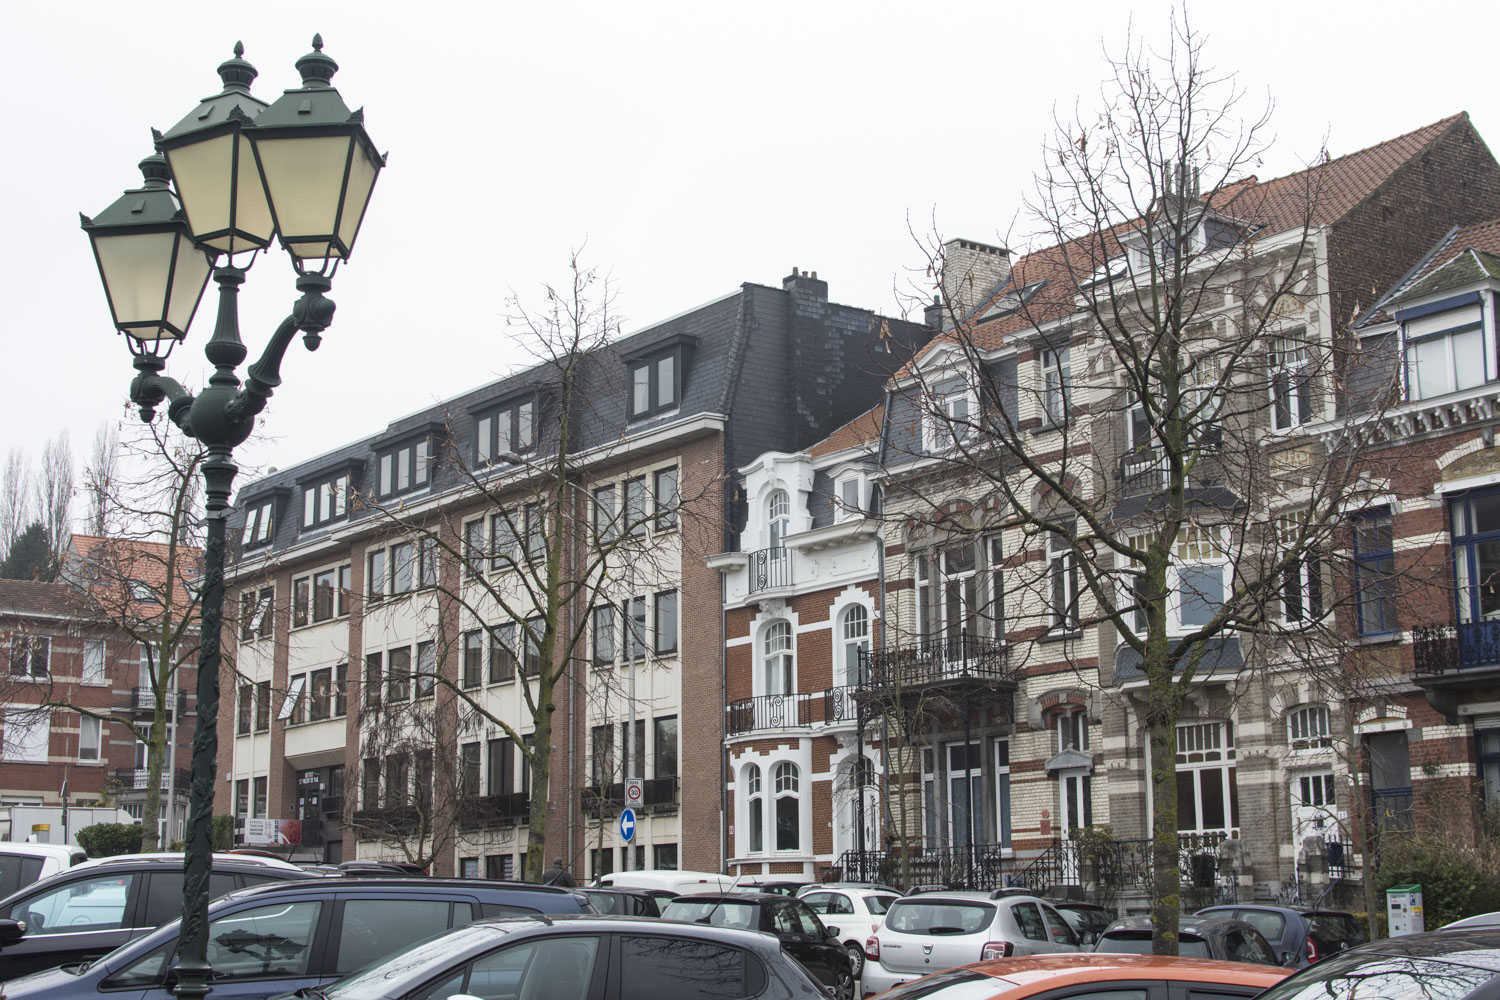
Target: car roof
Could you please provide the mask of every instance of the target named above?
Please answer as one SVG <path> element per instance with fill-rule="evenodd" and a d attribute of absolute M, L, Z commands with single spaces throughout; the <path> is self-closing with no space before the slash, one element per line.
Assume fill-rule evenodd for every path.
<path fill-rule="evenodd" d="M 1254 985 L 1265 989 L 1286 977 L 1291 970 L 1273 966 L 1176 957 L 1076 953 L 1044 956 L 1025 956 L 975 963 L 963 967 L 1020 985 L 1046 983 L 1049 987 L 1125 979 L 1180 980 Z"/>
<path fill-rule="evenodd" d="M 1293 914 L 1303 916 L 1318 915 L 1353 916 L 1347 911 L 1323 908 L 1291 906 L 1280 906 L 1265 904 L 1220 904 L 1199 909 L 1196 913 L 1216 913 L 1228 910 L 1245 910 L 1259 912 L 1272 912 L 1282 914 Z"/>
<path fill-rule="evenodd" d="M 750 902 L 779 901 L 793 899 L 782 894 L 751 891 L 723 891 L 685 894 L 677 896 L 669 902 L 690 901 L 727 901 Z"/>
<path fill-rule="evenodd" d="M 1254 929 L 1253 926 L 1244 921 L 1215 914 L 1199 915 L 1183 915 L 1179 920 L 1179 929 L 1195 933 L 1222 932 L 1231 929 Z M 1152 918 L 1148 916 L 1133 916 L 1119 919 L 1105 929 L 1104 934 L 1122 930 L 1132 932 L 1151 931 L 1153 927 Z"/>
<path fill-rule="evenodd" d="M 1437 960 L 1484 969 L 1493 972 L 1500 972 L 1500 927 L 1473 927 L 1429 932 L 1386 939 L 1358 946 L 1340 953 L 1340 957 L 1355 954 L 1367 955 L 1374 954 Z"/>
<path fill-rule="evenodd" d="M 89 869 L 108 864 L 124 863 L 175 862 L 179 865 L 185 864 L 184 852 L 155 852 L 149 853 L 117 855 L 84 861 L 70 870 Z M 296 865 L 279 859 L 253 855 L 216 852 L 211 855 L 214 868 L 233 864 L 301 873 L 303 869 Z"/>
<path fill-rule="evenodd" d="M 898 902 L 907 903 L 940 904 L 946 901 L 965 903 L 979 901 L 996 903 L 1022 901 L 1048 902 L 1039 897 L 1026 893 L 1006 892 L 998 896 L 990 892 L 970 890 L 947 890 L 922 893 L 918 895 L 901 897 Z"/>

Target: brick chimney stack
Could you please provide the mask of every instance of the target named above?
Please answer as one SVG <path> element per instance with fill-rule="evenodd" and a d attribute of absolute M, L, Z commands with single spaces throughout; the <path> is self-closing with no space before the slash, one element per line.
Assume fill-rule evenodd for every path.
<path fill-rule="evenodd" d="M 952 305 L 952 310 L 960 319 L 965 318 L 991 295 L 1009 277 L 1011 266 L 1009 251 L 1005 248 L 964 239 L 955 239 L 944 242 L 943 250 L 942 290 L 944 301 Z"/>

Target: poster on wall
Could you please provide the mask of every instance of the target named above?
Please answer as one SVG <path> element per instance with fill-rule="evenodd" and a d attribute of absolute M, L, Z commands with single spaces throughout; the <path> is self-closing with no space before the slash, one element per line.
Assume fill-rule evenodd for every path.
<path fill-rule="evenodd" d="M 245 819 L 244 836 L 244 844 L 251 845 L 295 846 L 301 844 L 301 833 L 302 821 L 293 819 L 261 819 Z"/>

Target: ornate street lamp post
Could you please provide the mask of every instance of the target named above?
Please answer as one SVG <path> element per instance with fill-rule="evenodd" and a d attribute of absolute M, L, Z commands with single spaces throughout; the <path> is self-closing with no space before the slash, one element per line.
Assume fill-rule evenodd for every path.
<path fill-rule="evenodd" d="M 193 745 L 191 797 L 186 839 L 183 919 L 176 994 L 188 998 L 207 996 L 211 971 L 207 958 L 207 913 L 217 735 L 225 530 L 235 466 L 232 449 L 249 437 L 257 415 L 280 383 L 279 364 L 298 331 L 309 350 L 316 350 L 336 308 L 327 295 L 333 274 L 352 249 L 378 173 L 385 163 L 364 130 L 362 111 L 351 112 L 329 82 L 338 68 L 315 35 L 312 52 L 296 62 L 304 83 L 268 105 L 248 93 L 256 72 L 236 43 L 235 56 L 218 67 L 224 87 L 165 134 L 154 133 L 159 154 L 142 160 L 143 184 L 82 225 L 91 240 L 116 329 L 125 336 L 137 369 L 129 394 L 146 422 L 164 401 L 171 421 L 204 446 L 207 523 L 196 724 Z M 248 355 L 238 333 L 237 295 L 257 252 L 268 248 L 274 235 L 290 254 L 301 295 L 241 384 L 235 370 Z M 173 345 L 184 339 L 211 272 L 220 289 L 217 322 L 204 353 L 215 369 L 206 388 L 194 396 L 162 372 Z"/>

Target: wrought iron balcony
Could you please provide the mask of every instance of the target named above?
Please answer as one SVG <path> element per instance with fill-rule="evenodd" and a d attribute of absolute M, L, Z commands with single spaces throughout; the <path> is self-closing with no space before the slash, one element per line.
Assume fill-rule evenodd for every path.
<path fill-rule="evenodd" d="M 1483 669 L 1500 670 L 1500 619 L 1488 619 L 1457 624 L 1433 624 L 1412 628 L 1414 667 L 1414 674 L 1420 677 L 1438 677 Z"/>
<path fill-rule="evenodd" d="M 1168 466 L 1165 450 L 1159 447 L 1140 447 L 1127 452 L 1120 457 L 1117 476 L 1124 496 L 1131 497 L 1160 493 L 1168 485 Z M 1186 457 L 1192 463 L 1187 485 L 1188 489 L 1204 489 L 1223 485 L 1217 453 L 1222 435 L 1211 429 L 1203 433 L 1196 452 Z"/>
<path fill-rule="evenodd" d="M 726 732 L 732 736 L 755 732 L 822 725 L 854 724 L 858 718 L 858 706 L 853 696 L 858 686 L 843 686 L 820 691 L 756 696 L 731 702 L 726 711 Z"/>
<path fill-rule="evenodd" d="M 156 696 L 152 689 L 148 687 L 137 687 L 132 690 L 132 708 L 143 711 L 150 711 L 155 709 L 157 701 Z M 187 691 L 178 691 L 176 710 L 179 717 L 185 715 L 187 711 Z"/>
<path fill-rule="evenodd" d="M 149 768 L 137 768 L 135 769 L 116 769 L 113 773 L 114 780 L 127 789 L 145 789 L 149 787 Z M 182 794 L 187 794 L 191 781 L 190 773 L 185 769 L 176 769 L 175 789 Z M 169 788 L 169 769 L 164 768 L 161 774 L 161 789 Z"/>
<path fill-rule="evenodd" d="M 951 682 L 982 681 L 1014 689 L 1017 681 L 1016 670 L 1010 665 L 1004 641 L 964 633 L 956 636 L 930 639 L 916 645 L 877 650 L 869 653 L 865 681 L 859 687 L 860 693 L 916 691 Z"/>
<path fill-rule="evenodd" d="M 485 796 L 466 796 L 459 801 L 458 812 L 458 823 L 461 828 L 472 829 L 514 825 L 521 822 L 528 822 L 530 815 L 530 796 L 526 793 L 507 793 Z"/>
<path fill-rule="evenodd" d="M 792 586 L 794 581 L 793 564 L 793 554 L 791 550 L 780 547 L 773 547 L 749 552 L 747 566 L 749 574 L 748 583 L 748 592 L 753 593 Z"/>

